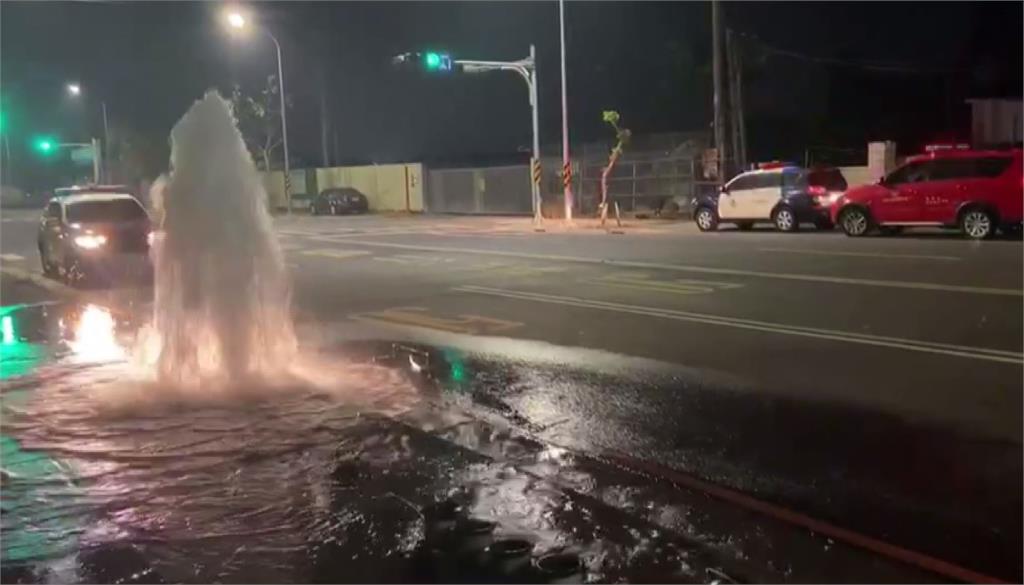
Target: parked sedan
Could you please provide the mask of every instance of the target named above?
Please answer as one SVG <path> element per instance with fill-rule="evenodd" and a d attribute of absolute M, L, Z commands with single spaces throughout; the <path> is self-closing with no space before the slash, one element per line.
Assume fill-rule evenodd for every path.
<path fill-rule="evenodd" d="M 364 213 L 368 212 L 368 201 L 365 195 L 353 188 L 333 188 L 322 191 L 310 204 L 310 214 L 315 215 L 331 215 Z"/>

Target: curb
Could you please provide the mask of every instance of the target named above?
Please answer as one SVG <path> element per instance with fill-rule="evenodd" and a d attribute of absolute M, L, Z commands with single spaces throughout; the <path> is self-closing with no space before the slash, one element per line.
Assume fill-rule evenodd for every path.
<path fill-rule="evenodd" d="M 79 298 L 82 294 L 82 292 L 47 277 L 41 274 L 17 267 L 5 266 L 0 266 L 0 274 L 4 275 L 23 282 L 28 282 L 60 296 L 67 298 Z"/>

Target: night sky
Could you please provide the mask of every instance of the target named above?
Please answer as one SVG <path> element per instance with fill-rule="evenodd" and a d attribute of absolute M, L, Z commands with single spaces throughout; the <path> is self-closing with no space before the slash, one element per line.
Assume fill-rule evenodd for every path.
<path fill-rule="evenodd" d="M 354 163 L 420 160 L 456 164 L 513 156 L 530 144 L 529 111 L 523 82 L 512 73 L 441 77 L 412 74 L 391 68 L 391 55 L 429 47 L 449 50 L 457 58 L 510 60 L 526 56 L 531 41 L 538 46 L 542 142 L 553 147 L 560 141 L 557 2 L 404 3 L 264 2 L 247 6 L 280 40 L 284 50 L 286 82 L 294 104 L 289 114 L 291 149 L 300 163 L 320 161 L 319 92 L 325 86 L 332 127 L 338 134 L 337 162 Z M 965 127 L 965 97 L 1021 95 L 1022 3 L 762 3 L 724 3 L 725 25 L 742 34 L 748 130 L 755 157 L 786 157 L 810 144 L 861 149 L 867 139 L 894 138 L 905 147 Z M 275 68 L 273 45 L 265 38 L 231 39 L 220 24 L 222 4 L 198 2 L 3 2 L 0 6 L 0 92 L 15 149 L 22 148 L 32 132 L 51 132 L 67 139 L 83 139 L 100 128 L 98 98 L 107 102 L 112 127 L 127 128 L 162 144 L 174 122 L 207 87 L 256 86 Z M 710 3 L 571 2 L 567 4 L 570 123 L 574 141 L 608 138 L 599 112 L 616 108 L 635 133 L 708 129 L 711 121 Z M 69 101 L 63 87 L 68 79 L 81 82 L 86 100 Z"/>

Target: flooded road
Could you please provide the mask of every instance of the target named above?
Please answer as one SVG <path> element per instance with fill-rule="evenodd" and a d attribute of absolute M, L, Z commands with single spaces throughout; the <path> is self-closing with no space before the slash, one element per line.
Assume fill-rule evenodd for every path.
<path fill-rule="evenodd" d="M 663 581 L 690 582 L 841 580 L 944 581 L 950 577 L 897 562 L 615 465 L 600 455 L 611 453 L 681 469 L 781 504 L 822 513 L 828 520 L 848 525 L 859 515 L 861 531 L 921 546 L 940 557 L 957 547 L 966 567 L 999 568 L 1011 564 L 1021 500 L 995 491 L 1020 480 L 1020 452 L 997 445 L 942 445 L 948 438 L 902 422 L 785 403 L 703 386 L 684 372 L 581 367 L 403 343 L 361 342 L 304 350 L 289 379 L 186 392 L 140 378 L 129 349 L 140 325 L 129 312 L 115 315 L 97 306 L 51 304 L 6 308 L 3 323 L 3 582 L 504 582 Z M 979 492 L 989 502 L 967 517 L 944 505 Z M 949 481 L 934 482 L 939 467 Z"/>

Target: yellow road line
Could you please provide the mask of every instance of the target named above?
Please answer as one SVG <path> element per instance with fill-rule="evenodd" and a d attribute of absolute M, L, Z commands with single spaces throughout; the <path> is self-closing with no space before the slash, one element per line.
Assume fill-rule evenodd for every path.
<path fill-rule="evenodd" d="M 350 315 L 351 319 L 362 321 L 373 321 L 396 325 L 413 326 L 439 330 L 448 332 L 475 335 L 485 334 L 489 335 L 520 327 L 523 323 L 470 314 L 461 314 L 455 319 L 433 316 L 427 313 L 428 309 L 421 307 L 395 307 L 380 311 L 361 313 Z"/>

